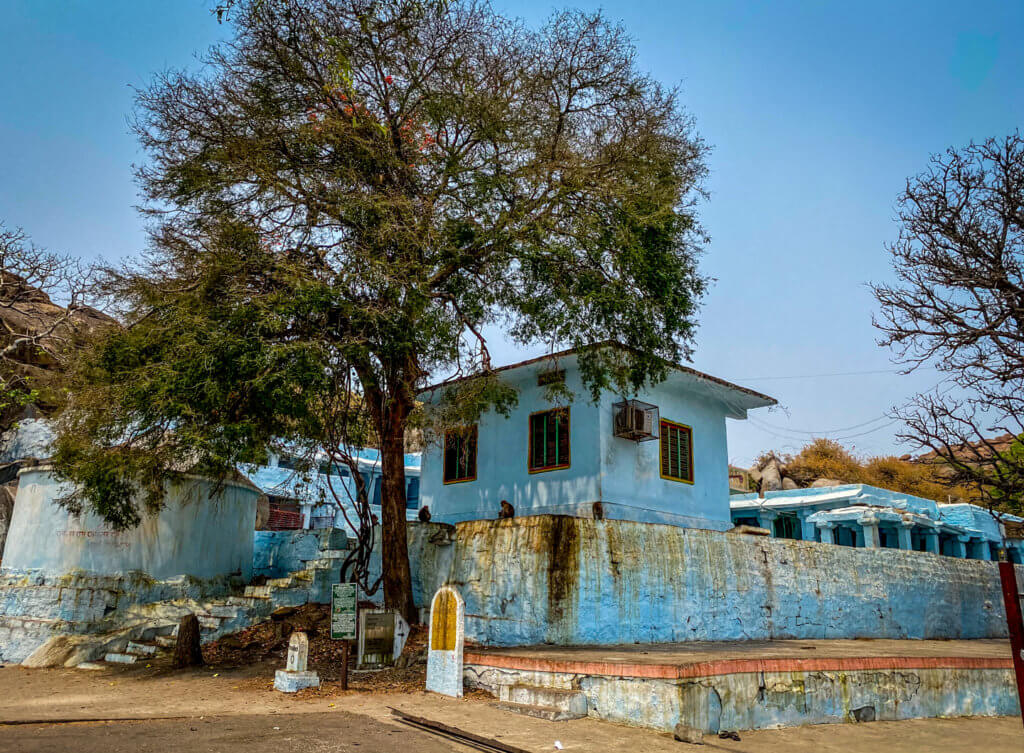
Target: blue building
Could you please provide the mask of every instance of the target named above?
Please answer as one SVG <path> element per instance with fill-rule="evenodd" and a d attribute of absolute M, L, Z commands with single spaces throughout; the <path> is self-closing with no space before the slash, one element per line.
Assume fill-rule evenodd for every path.
<path fill-rule="evenodd" d="M 432 520 L 449 523 L 498 517 L 502 500 L 512 504 L 516 515 L 556 514 L 667 523 L 681 526 L 722 530 L 730 528 L 726 418 L 745 419 L 749 409 L 774 405 L 775 399 L 685 367 L 673 365 L 666 380 L 628 400 L 606 391 L 595 404 L 582 382 L 575 351 L 565 351 L 497 369 L 497 377 L 518 392 L 518 403 L 506 417 L 492 410 L 483 414 L 475 425 L 449 429 L 442 440 L 424 450 L 421 478 L 422 504 L 430 509 Z M 451 381 L 426 389 L 419 398 L 428 403 L 439 403 Z M 553 397 L 552 383 L 561 385 L 572 398 Z"/>
<path fill-rule="evenodd" d="M 730 501 L 733 522 L 737 525 L 750 525 L 768 529 L 775 537 L 830 543 L 855 547 L 895 548 L 928 552 L 962 558 L 986 560 L 997 559 L 998 548 L 1005 547 L 1012 562 L 1024 562 L 1024 541 L 1005 539 L 1003 527 L 986 509 L 970 504 L 941 504 L 911 495 L 862 484 L 766 492 L 763 497 L 753 494 L 733 495 Z M 1016 516 L 1005 516 L 1006 520 L 1021 521 Z"/>
<path fill-rule="evenodd" d="M 319 458 L 313 469 L 303 470 L 305 464 L 295 457 L 283 454 L 272 456 L 268 465 L 246 468 L 246 474 L 271 500 L 272 516 L 277 515 L 280 523 L 274 527 L 311 529 L 338 528 L 352 530 L 345 519 L 355 521 L 352 502 L 356 493 L 355 484 L 347 467 L 329 463 L 326 456 Z M 379 451 L 374 449 L 361 449 L 356 452 L 358 465 L 371 503 L 371 511 L 380 518 L 382 476 Z M 417 518 L 420 501 L 420 453 L 408 453 L 405 457 L 407 516 L 410 521 Z M 335 493 L 342 503 L 337 503 Z"/>

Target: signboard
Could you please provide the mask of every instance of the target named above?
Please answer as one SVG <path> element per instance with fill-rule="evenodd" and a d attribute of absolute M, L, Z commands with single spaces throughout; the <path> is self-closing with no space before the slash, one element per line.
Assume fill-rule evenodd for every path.
<path fill-rule="evenodd" d="M 331 638 L 335 640 L 344 640 L 348 641 L 355 640 L 357 636 L 357 585 L 353 583 L 333 584 L 332 591 L 331 620 Z"/>

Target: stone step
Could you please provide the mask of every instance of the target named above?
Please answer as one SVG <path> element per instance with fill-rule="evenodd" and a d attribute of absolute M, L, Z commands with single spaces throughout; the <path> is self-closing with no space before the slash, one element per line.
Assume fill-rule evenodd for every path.
<path fill-rule="evenodd" d="M 226 603 L 246 609 L 265 608 L 270 602 L 270 596 L 257 597 L 249 596 L 233 596 L 227 598 Z"/>
<path fill-rule="evenodd" d="M 244 592 L 244 597 L 255 598 L 262 598 L 269 599 L 272 594 L 272 590 L 270 586 L 265 585 L 263 586 L 246 586 Z"/>
<path fill-rule="evenodd" d="M 231 619 L 237 617 L 240 611 L 239 606 L 228 604 L 212 604 L 207 607 L 206 611 L 199 614 L 202 616 L 207 616 L 225 619 Z"/>
<path fill-rule="evenodd" d="M 560 721 L 567 721 L 586 717 L 586 713 L 580 714 L 551 707 L 508 702 L 499 702 L 493 705 L 498 709 L 529 716 L 555 722 Z"/>
<path fill-rule="evenodd" d="M 320 551 L 318 559 L 322 560 L 325 559 L 344 559 L 349 555 L 349 551 L 346 549 L 325 549 Z"/>
<path fill-rule="evenodd" d="M 588 704 L 587 697 L 583 692 L 574 690 L 552 688 L 522 684 L 499 686 L 499 699 L 502 703 L 520 706 L 541 707 L 571 715 L 564 718 L 581 718 L 587 716 Z"/>
<path fill-rule="evenodd" d="M 275 588 L 292 588 L 295 584 L 295 579 L 292 577 L 281 578 L 269 579 L 265 585 Z"/>
<path fill-rule="evenodd" d="M 157 635 L 154 639 L 159 646 L 165 648 L 174 648 L 177 640 L 175 636 L 163 635 Z"/>
<path fill-rule="evenodd" d="M 155 645 L 146 644 L 130 641 L 125 649 L 125 653 L 142 657 L 155 655 L 159 648 Z"/>
<path fill-rule="evenodd" d="M 107 669 L 107 665 L 101 662 L 88 661 L 86 662 L 82 662 L 74 666 L 76 669 L 87 670 L 98 670 Z"/>
<path fill-rule="evenodd" d="M 222 618 L 204 615 L 198 615 L 197 618 L 201 628 L 215 630 L 221 627 Z"/>
<path fill-rule="evenodd" d="M 133 664 L 137 662 L 139 658 L 137 655 L 117 652 L 106 653 L 103 660 L 108 663 L 125 664 Z"/>

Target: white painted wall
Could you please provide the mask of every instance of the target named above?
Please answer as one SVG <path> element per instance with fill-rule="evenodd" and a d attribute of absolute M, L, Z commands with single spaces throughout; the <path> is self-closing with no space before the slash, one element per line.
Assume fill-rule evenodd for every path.
<path fill-rule="evenodd" d="M 156 514 L 146 513 L 138 527 L 122 532 L 113 531 L 94 514 L 86 513 L 77 518 L 54 502 L 73 488 L 53 475 L 46 465 L 22 470 L 3 562 L 4 569 L 21 570 L 37 569 L 49 574 L 63 574 L 81 571 L 108 576 L 140 571 L 157 580 L 186 574 L 198 578 L 211 578 L 237 573 L 249 579 L 253 562 L 253 540 L 258 489 L 235 482 L 226 482 L 216 494 L 213 482 L 184 475 L 180 482 L 169 485 L 165 507 Z"/>

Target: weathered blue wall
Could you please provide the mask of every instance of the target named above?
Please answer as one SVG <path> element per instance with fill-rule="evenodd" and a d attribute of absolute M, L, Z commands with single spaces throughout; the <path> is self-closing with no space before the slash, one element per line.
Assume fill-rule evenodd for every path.
<path fill-rule="evenodd" d="M 282 578 L 306 568 L 308 563 L 321 557 L 321 550 L 343 550 L 347 548 L 347 536 L 345 531 L 337 529 L 298 530 L 270 531 L 254 531 L 253 576 L 263 576 L 269 578 Z"/>
<path fill-rule="evenodd" d="M 975 638 L 1004 636 L 1006 631 L 996 563 L 954 559 L 926 553 L 890 549 L 870 550 L 623 521 L 595 521 L 553 515 L 497 521 L 477 521 L 458 524 L 449 580 L 460 588 L 466 600 L 466 638 L 490 645 L 569 644 L 603 644 L 705 640 L 848 638 Z"/>
<path fill-rule="evenodd" d="M 201 579 L 233 575 L 249 579 L 253 563 L 253 533 L 259 489 L 230 480 L 218 488 L 211 481 L 183 475 L 180 480 L 169 484 L 164 507 L 157 513 L 144 513 L 140 525 L 124 532 L 113 531 L 95 514 L 72 515 L 54 501 L 72 492 L 73 487 L 57 479 L 45 465 L 22 470 L 3 560 L 4 569 L 59 574 L 82 572 L 101 575 L 116 575 L 138 572 L 157 580 L 185 575 Z"/>
<path fill-rule="evenodd" d="M 566 370 L 566 387 L 576 396 L 570 405 L 571 464 L 569 468 L 530 473 L 527 465 L 529 414 L 567 404 L 564 400 L 549 400 L 547 388 L 537 385 L 537 374 L 556 368 L 549 360 L 503 372 L 500 378 L 518 391 L 518 403 L 507 418 L 492 411 L 482 415 L 478 423 L 477 479 L 444 485 L 442 453 L 435 443 L 423 453 L 421 481 L 422 504 L 430 508 L 433 520 L 449 523 L 497 517 L 502 499 L 511 502 L 518 515 L 558 514 L 592 517 L 594 501 L 602 501 L 606 518 L 670 523 L 683 526 L 721 530 L 731 528 L 725 417 L 745 417 L 746 407 L 767 403 L 687 372 L 671 371 L 667 379 L 635 397 L 658 406 L 662 418 L 690 426 L 693 430 L 694 484 L 664 479 L 660 476 L 660 441 L 635 442 L 613 436 L 613 404 L 622 399 L 605 391 L 596 405 L 585 390 L 573 356 L 559 359 L 557 368 Z M 443 389 L 423 395 L 426 400 L 439 401 Z"/>
<path fill-rule="evenodd" d="M 746 730 L 853 721 L 853 711 L 870 708 L 878 722 L 932 717 L 1020 715 L 1013 669 L 893 669 L 747 672 L 679 680 L 663 680 L 502 669 L 470 664 L 465 667 L 465 682 L 497 694 L 498 686 L 516 684 L 582 691 L 588 698 L 588 715 L 599 719 L 671 732 L 678 722 L 713 734 L 723 730 Z"/>

